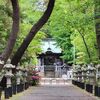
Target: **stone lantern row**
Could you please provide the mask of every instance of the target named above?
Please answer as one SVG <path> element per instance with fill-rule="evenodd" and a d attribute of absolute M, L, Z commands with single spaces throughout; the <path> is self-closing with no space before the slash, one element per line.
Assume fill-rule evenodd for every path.
<path fill-rule="evenodd" d="M 9 60 L 7 61 L 7 63 L 4 65 L 3 70 L 4 71 L 4 75 L 6 77 L 7 80 L 7 83 L 6 84 L 7 84 L 7 89 L 8 87 L 11 87 L 12 84 L 11 80 L 14 75 L 12 72 L 12 71 L 16 67 L 10 63 L 11 61 Z M 24 69 L 19 67 L 19 66 L 16 68 L 16 84 L 19 85 L 21 83 L 21 78 L 23 76 L 23 81 L 24 83 L 26 82 L 26 78 L 27 78 L 27 69 L 24 68 Z M 4 64 L 3 62 L 2 64 Z M 0 61 L 1 62 L 1 61 Z M 1 63 L 0 64 L 1 64 Z"/>
<path fill-rule="evenodd" d="M 84 82 L 92 84 L 97 84 L 95 83 L 100 84 L 100 64 L 99 64 L 95 66 L 92 65 L 94 64 L 90 64 L 88 65 L 81 65 L 83 66 L 79 65 L 74 65 L 73 68 L 73 76 L 74 80 L 81 81 L 79 82 Z"/>

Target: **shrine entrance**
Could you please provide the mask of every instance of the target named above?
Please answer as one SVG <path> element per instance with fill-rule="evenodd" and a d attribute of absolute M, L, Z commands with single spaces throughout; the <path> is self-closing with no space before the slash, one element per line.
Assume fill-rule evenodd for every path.
<path fill-rule="evenodd" d="M 64 64 L 64 60 L 62 60 L 61 55 L 62 57 L 62 52 L 61 48 L 56 46 L 56 41 L 54 39 L 50 38 L 47 38 L 43 40 L 42 43 L 43 45 L 41 47 L 43 51 L 41 54 L 38 54 L 38 65 L 37 65 L 40 72 L 40 76 L 46 78 L 61 78 L 66 75 L 67 80 L 68 79 L 70 78 L 70 74 L 69 72 L 71 69 L 71 67 L 65 63 Z"/>
<path fill-rule="evenodd" d="M 60 74 L 60 70 L 59 69 L 60 67 L 61 69 L 61 67 L 63 64 L 63 62 L 61 58 L 60 58 L 62 55 L 61 49 L 57 47 L 53 44 L 55 44 L 55 41 L 52 39 L 45 39 L 43 42 L 43 46 L 41 47 L 46 49 L 42 51 L 44 52 L 38 55 L 39 65 L 38 65 L 40 70 L 42 73 L 44 77 L 49 78 L 54 78 L 59 76 Z M 59 68 L 57 67 L 59 66 Z"/>
<path fill-rule="evenodd" d="M 56 76 L 57 67 L 56 69 L 57 65 L 60 66 L 62 66 L 62 60 L 60 58 L 61 54 L 55 53 L 48 51 L 44 54 L 39 55 L 39 59 L 41 60 L 42 67 L 45 67 L 43 68 L 44 70 L 44 77 L 49 78 L 55 78 Z"/>

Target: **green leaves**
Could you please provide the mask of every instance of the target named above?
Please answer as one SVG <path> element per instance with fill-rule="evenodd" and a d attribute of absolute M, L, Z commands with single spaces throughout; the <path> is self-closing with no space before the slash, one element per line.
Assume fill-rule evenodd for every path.
<path fill-rule="evenodd" d="M 26 61 L 36 63 L 36 55 L 37 53 L 41 53 L 41 41 L 46 35 L 51 36 L 57 41 L 57 45 L 60 46 L 63 52 L 63 54 L 62 58 L 68 61 L 73 61 L 75 54 L 75 59 L 76 63 L 80 63 L 78 62 L 84 63 L 88 63 L 89 61 L 87 51 L 81 36 L 80 33 L 81 32 L 86 42 L 90 53 L 92 58 L 91 57 L 92 61 L 95 61 L 97 58 L 97 51 L 94 45 L 95 43 L 96 45 L 95 27 L 94 22 L 94 1 L 88 0 L 56 0 L 55 8 L 54 9 L 52 15 L 49 20 L 47 24 L 39 31 L 35 38 L 29 46 L 29 47 L 25 53 L 25 54 L 22 60 L 23 64 Z M 32 26 L 40 17 L 43 13 L 42 11 L 37 10 L 37 7 L 36 2 L 37 4 L 38 0 L 30 0 L 24 1 L 26 0 L 21 0 L 19 1 L 21 10 L 20 9 L 21 16 L 20 14 L 21 19 L 20 30 L 19 35 L 14 50 L 13 54 L 26 36 Z M 0 0 L 0 52 L 3 50 L 4 46 L 9 35 L 9 31 L 11 24 L 11 11 L 9 5 L 5 6 L 7 2 Z M 81 57 L 79 57 L 81 56 L 76 54 L 79 53 L 81 52 L 85 55 Z M 73 49 L 73 48 L 73 44 L 75 47 L 75 53 Z M 47 0 L 45 0 L 45 5 L 47 4 Z"/>
<path fill-rule="evenodd" d="M 88 0 L 81 1 L 79 0 L 57 0 L 56 3 L 55 8 L 51 17 L 49 20 L 49 23 L 47 23 L 48 27 L 46 26 L 44 27 L 49 29 L 47 29 L 50 35 L 51 34 L 56 40 L 58 45 L 62 48 L 63 52 L 63 54 L 62 58 L 68 60 L 68 61 L 72 61 L 74 58 L 73 56 L 76 55 L 75 58 L 76 56 L 75 60 L 77 64 L 78 62 L 85 63 L 89 63 L 89 60 L 87 51 L 83 40 L 82 37 L 83 36 L 88 48 L 90 54 L 92 58 L 91 58 L 93 62 L 96 59 L 97 55 L 97 51 L 94 45 L 96 43 L 95 30 L 94 32 L 95 27 L 94 22 L 94 1 Z M 76 58 L 78 57 L 77 54 L 79 52 L 83 52 L 84 54 L 84 56 L 80 59 Z M 73 45 L 75 45 L 75 54 L 73 54 Z M 80 34 L 81 32 L 81 36 Z"/>
<path fill-rule="evenodd" d="M 11 27 L 11 21 L 12 23 L 10 14 L 7 13 L 11 11 L 9 2 L 8 5 L 7 3 L 6 5 L 7 1 L 2 1 L 0 0 L 0 53 L 4 50 L 6 42 L 8 38 Z"/>

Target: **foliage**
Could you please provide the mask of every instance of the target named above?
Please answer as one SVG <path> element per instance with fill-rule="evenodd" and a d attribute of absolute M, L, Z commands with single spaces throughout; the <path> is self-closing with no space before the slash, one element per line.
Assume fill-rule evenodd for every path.
<path fill-rule="evenodd" d="M 41 40 L 45 37 L 46 37 L 45 33 L 46 34 L 50 37 L 53 37 L 57 42 L 57 46 L 60 46 L 62 50 L 63 54 L 62 58 L 68 61 L 71 61 L 77 63 L 88 63 L 90 62 L 86 48 L 86 47 L 82 38 L 82 35 L 83 36 L 87 45 L 87 50 L 88 48 L 91 57 L 91 61 L 93 62 L 98 61 L 98 57 L 96 46 L 95 48 L 96 42 L 95 26 L 94 19 L 94 0 L 56 0 L 56 2 L 54 10 L 47 24 L 40 30 L 35 38 L 31 43 L 25 53 L 21 61 L 21 64 L 27 64 L 24 62 L 36 64 L 37 60 L 36 54 L 39 53 L 41 53 L 41 48 L 40 50 L 41 44 Z M 14 51 L 12 55 L 13 56 L 16 51 L 16 50 L 22 42 L 23 40 L 26 36 L 33 24 L 37 22 L 40 17 L 43 13 L 44 11 L 39 9 L 39 5 L 37 5 L 40 0 L 30 0 L 24 1 L 26 0 L 21 0 L 19 1 L 20 5 L 20 18 L 21 16 L 20 30 L 18 38 L 15 46 Z M 9 0 L 6 1 L 0 0 L 0 54 L 5 47 L 4 43 L 5 44 L 9 35 L 10 28 L 11 24 L 11 10 L 9 2 Z M 44 6 L 46 5 L 48 0 L 43 0 L 45 1 Z M 26 5 L 27 3 L 27 7 Z"/>
<path fill-rule="evenodd" d="M 4 50 L 6 42 L 10 32 L 11 24 L 12 20 L 11 22 L 11 11 L 10 2 L 7 0 L 8 1 L 4 1 L 0 0 L 0 53 Z"/>
<path fill-rule="evenodd" d="M 32 83 L 33 87 L 34 85 L 38 85 L 40 79 L 40 75 L 39 77 L 38 71 L 34 70 L 33 69 L 32 75 L 31 79 L 32 77 Z"/>
<path fill-rule="evenodd" d="M 57 45 L 58 45 L 62 48 L 63 54 L 63 58 L 67 60 L 68 61 L 72 61 L 76 63 L 89 63 L 91 61 L 93 62 L 97 60 L 97 49 L 95 48 L 96 42 L 94 19 L 94 2 L 90 0 L 78 1 L 80 0 L 57 0 L 56 3 L 55 8 L 51 17 L 49 21 L 44 28 L 46 30 L 45 28 L 48 28 L 47 31 L 50 34 L 57 40 Z M 79 53 L 82 52 L 83 54 L 84 55 L 80 58 L 79 56 L 81 56 L 76 54 Z M 88 53 L 90 53 L 91 59 L 88 57 Z M 88 49 L 89 52 L 87 52 L 87 48 Z M 84 43 L 85 40 L 86 44 L 86 45 Z M 84 41 L 83 40 L 84 37 Z M 87 47 L 85 46 L 87 45 Z M 74 57 L 75 55 L 75 59 Z M 74 60 L 76 61 L 73 61 Z"/>

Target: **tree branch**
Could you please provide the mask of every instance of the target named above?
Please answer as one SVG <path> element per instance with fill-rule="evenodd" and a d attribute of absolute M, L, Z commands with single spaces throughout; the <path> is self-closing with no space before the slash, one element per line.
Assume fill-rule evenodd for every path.
<path fill-rule="evenodd" d="M 36 34 L 48 20 L 51 14 L 54 7 L 55 0 L 49 0 L 48 6 L 46 10 L 43 15 L 35 25 L 34 24 L 29 33 L 23 41 L 23 42 L 20 47 L 19 47 L 17 51 L 13 57 L 11 62 L 13 65 L 17 65 L 23 55 L 25 51 L 28 47 L 28 46 Z"/>

